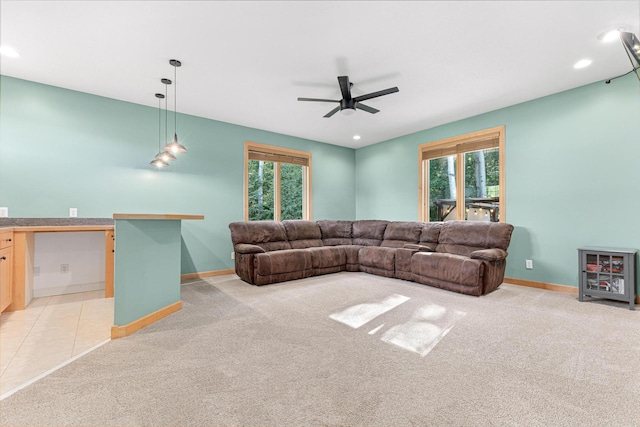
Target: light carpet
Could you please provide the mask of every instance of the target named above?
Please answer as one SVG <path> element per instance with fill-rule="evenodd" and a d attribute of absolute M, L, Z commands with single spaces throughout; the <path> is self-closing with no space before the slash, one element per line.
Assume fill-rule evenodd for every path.
<path fill-rule="evenodd" d="M 478 298 L 453 293 L 414 283 L 361 273 L 342 273 L 259 287 L 248 285 L 232 275 L 192 283 L 182 287 L 183 310 L 126 338 L 115 340 L 0 402 L 2 426 L 483 426 L 640 426 L 640 312 L 628 310 L 626 304 L 601 302 L 577 302 L 577 296 L 505 284 L 492 294 Z"/>

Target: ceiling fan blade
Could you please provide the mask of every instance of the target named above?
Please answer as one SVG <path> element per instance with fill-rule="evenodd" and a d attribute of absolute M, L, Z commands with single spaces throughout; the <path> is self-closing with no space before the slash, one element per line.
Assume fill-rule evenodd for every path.
<path fill-rule="evenodd" d="M 328 118 L 332 116 L 340 110 L 340 106 L 338 106 L 322 117 L 327 118 Z"/>
<path fill-rule="evenodd" d="M 379 112 L 379 110 L 360 103 L 356 103 L 355 106 L 358 109 L 368 112 L 372 114 Z"/>
<path fill-rule="evenodd" d="M 312 98 L 299 98 L 296 100 L 301 101 L 306 101 L 325 102 L 331 102 L 338 103 L 341 101 L 339 100 L 322 99 Z"/>
<path fill-rule="evenodd" d="M 351 99 L 350 86 L 349 80 L 348 76 L 339 76 L 338 79 L 343 99 L 347 100 Z"/>
<path fill-rule="evenodd" d="M 395 87 L 387 89 L 367 94 L 353 98 L 358 102 L 389 94 L 397 92 L 400 90 L 396 87 Z"/>

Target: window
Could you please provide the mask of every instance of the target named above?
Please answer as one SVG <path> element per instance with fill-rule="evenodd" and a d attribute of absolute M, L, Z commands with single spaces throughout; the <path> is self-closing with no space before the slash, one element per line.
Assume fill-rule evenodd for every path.
<path fill-rule="evenodd" d="M 505 222 L 505 218 L 504 125 L 419 146 L 420 169 L 419 194 L 419 213 L 421 221 L 474 220 L 479 221 Z"/>
<path fill-rule="evenodd" d="M 311 153 L 250 142 L 245 142 L 245 176 L 244 183 L 245 203 L 244 216 L 245 220 L 270 220 L 311 219 Z"/>

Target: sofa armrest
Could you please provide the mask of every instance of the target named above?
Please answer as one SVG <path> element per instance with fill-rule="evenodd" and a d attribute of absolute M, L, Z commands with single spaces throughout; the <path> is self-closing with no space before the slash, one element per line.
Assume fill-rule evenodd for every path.
<path fill-rule="evenodd" d="M 475 259 L 479 259 L 487 261 L 494 262 L 503 260 L 507 257 L 507 253 L 505 250 L 494 248 L 490 249 L 485 249 L 473 251 L 470 255 L 470 258 Z"/>
<path fill-rule="evenodd" d="M 434 252 L 435 249 L 428 246 L 421 245 L 417 244 L 405 244 L 402 248 L 407 249 L 414 250 L 422 252 Z"/>
<path fill-rule="evenodd" d="M 266 251 L 261 247 L 256 245 L 240 243 L 241 244 L 236 244 L 234 248 L 236 252 L 242 254 L 259 253 L 263 253 Z"/>

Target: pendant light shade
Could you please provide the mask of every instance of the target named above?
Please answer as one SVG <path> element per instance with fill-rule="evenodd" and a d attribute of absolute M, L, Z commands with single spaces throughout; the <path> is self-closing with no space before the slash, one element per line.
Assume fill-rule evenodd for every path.
<path fill-rule="evenodd" d="M 176 133 L 174 133 L 174 137 L 171 143 L 166 144 L 164 148 L 165 150 L 175 154 L 187 152 L 188 150 L 183 145 L 178 142 L 178 138 Z"/>
<path fill-rule="evenodd" d="M 177 134 L 177 72 L 177 68 L 182 65 L 180 61 L 172 58 L 169 62 L 174 68 L 174 131 L 174 135 L 173 140 L 165 145 L 164 150 L 174 154 L 183 153 L 188 151 L 184 145 L 180 144 Z"/>
<path fill-rule="evenodd" d="M 168 167 L 169 165 L 167 162 L 161 159 L 155 159 L 151 161 L 150 164 L 151 165 L 155 167 L 161 168 Z"/>
<path fill-rule="evenodd" d="M 176 158 L 171 152 L 165 151 L 161 151 L 163 152 L 159 152 L 155 157 L 156 159 L 160 159 L 166 162 L 176 160 Z"/>

